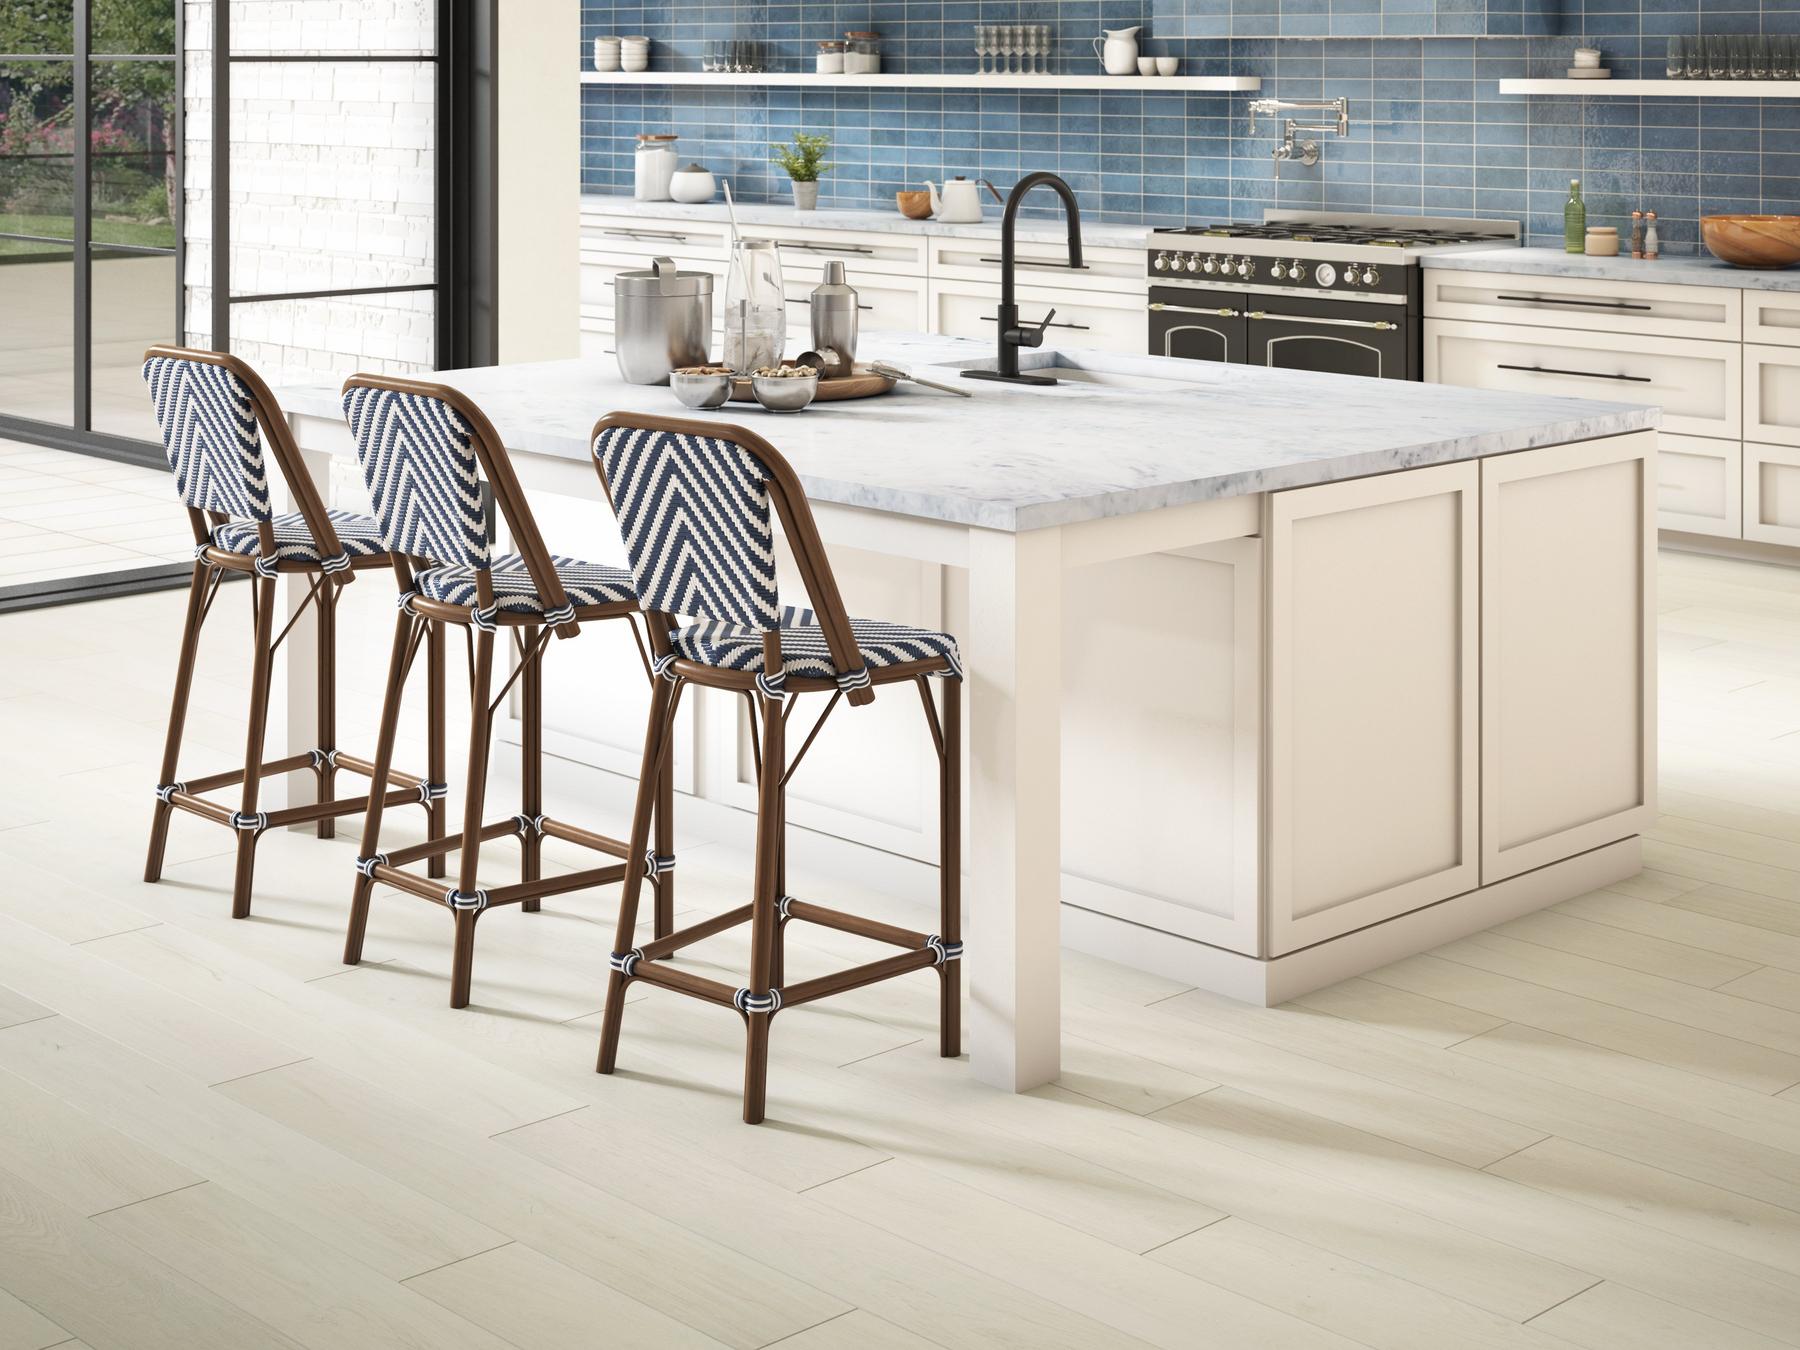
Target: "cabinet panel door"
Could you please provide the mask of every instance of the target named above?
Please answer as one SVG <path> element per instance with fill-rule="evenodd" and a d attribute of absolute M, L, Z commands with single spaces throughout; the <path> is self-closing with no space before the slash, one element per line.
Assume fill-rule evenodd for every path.
<path fill-rule="evenodd" d="M 1658 405 L 1663 408 L 1662 429 L 1682 434 L 1738 440 L 1741 434 L 1743 345 L 1734 343 L 1590 332 L 1564 332 L 1523 326 L 1428 319 L 1425 323 L 1425 377 L 1428 381 L 1505 391 Z"/>
<path fill-rule="evenodd" d="M 1743 447 L 1744 539 L 1800 548 L 1800 447 L 1767 445 L 1746 442 Z"/>
<path fill-rule="evenodd" d="M 1473 889 L 1477 874 L 1478 556 L 1478 464 L 1462 463 L 1271 494 L 1267 526 L 1268 618 L 1268 954 L 1280 955 Z"/>
<path fill-rule="evenodd" d="M 1424 272 L 1423 310 L 1426 318 L 1480 321 L 1537 327 L 1590 330 L 1604 342 L 1623 334 L 1686 337 L 1735 342 L 1740 339 L 1745 296 L 1735 289 L 1662 283 L 1484 273 L 1429 267 Z"/>
<path fill-rule="evenodd" d="M 1483 885 L 1639 833 L 1649 822 L 1655 777 L 1653 592 L 1655 529 L 1652 513 L 1655 433 L 1646 432 L 1482 460 L 1482 879 Z"/>
<path fill-rule="evenodd" d="M 1249 955 L 1259 955 L 1258 897 L 1260 712 L 1261 540 L 1250 538 L 1072 569 L 1065 574 L 1063 757 L 1063 900 L 1069 904 Z M 1154 649 L 1155 657 L 1121 670 L 1120 655 Z"/>
<path fill-rule="evenodd" d="M 1141 354 L 1146 350 L 1146 302 L 1141 294 L 1128 296 L 1075 292 L 1021 284 L 1017 290 L 1023 319 L 1036 323 L 1052 308 L 1055 312 L 1051 327 L 1046 331 L 1043 346 L 1050 349 L 1083 348 Z M 999 287 L 972 283 L 934 283 L 931 287 L 932 331 L 946 335 L 973 337 L 995 344 Z"/>
<path fill-rule="evenodd" d="M 1744 439 L 1767 443 L 1800 446 L 1800 347 L 1780 347 L 1748 343 L 1744 348 Z"/>
<path fill-rule="evenodd" d="M 850 284 L 857 290 L 859 306 L 859 332 L 888 331 L 920 332 L 925 328 L 927 284 L 922 280 L 864 272 L 851 275 Z M 788 302 L 787 317 L 790 340 L 787 353 L 790 358 L 811 347 L 810 294 L 819 282 L 816 268 L 808 268 L 806 274 L 796 277 L 792 271 L 785 272 L 785 290 Z"/>
<path fill-rule="evenodd" d="M 1742 538 L 1743 516 L 1742 445 L 1735 441 L 1660 434 L 1657 461 L 1657 522 L 1660 528 L 1734 539 Z"/>
<path fill-rule="evenodd" d="M 1744 295 L 1744 340 L 1748 342 L 1800 346 L 1800 293 L 1775 291 L 1745 290 Z"/>

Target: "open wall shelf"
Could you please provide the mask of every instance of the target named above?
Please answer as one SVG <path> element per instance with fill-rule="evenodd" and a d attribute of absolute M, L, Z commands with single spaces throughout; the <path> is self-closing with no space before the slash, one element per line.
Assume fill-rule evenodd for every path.
<path fill-rule="evenodd" d="M 1800 98 L 1800 80 L 1714 80 L 1624 79 L 1517 78 L 1499 80 L 1499 91 L 1504 94 L 1691 98 Z"/>
<path fill-rule="evenodd" d="M 1260 90 L 1262 80 L 1256 76 L 1123 76 L 1060 74 L 1040 75 L 894 73 L 846 75 L 803 72 L 736 73 L 689 71 L 627 73 L 582 71 L 582 84 L 660 86 L 738 86 L 890 89 L 929 88 L 1059 91 L 1169 92 L 1239 92 Z"/>

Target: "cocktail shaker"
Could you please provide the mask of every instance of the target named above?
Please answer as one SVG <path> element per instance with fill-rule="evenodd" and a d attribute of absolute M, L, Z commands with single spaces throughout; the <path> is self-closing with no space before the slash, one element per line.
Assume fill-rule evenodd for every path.
<path fill-rule="evenodd" d="M 846 283 L 843 261 L 833 260 L 825 263 L 822 283 L 813 290 L 810 297 L 812 349 L 821 352 L 833 351 L 841 356 L 846 367 L 854 362 L 858 337 L 859 298 L 857 291 Z"/>

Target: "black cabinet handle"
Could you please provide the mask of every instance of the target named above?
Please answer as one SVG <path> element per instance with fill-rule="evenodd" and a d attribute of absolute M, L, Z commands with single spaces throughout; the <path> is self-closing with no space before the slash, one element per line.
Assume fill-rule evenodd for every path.
<path fill-rule="evenodd" d="M 1062 270 L 1092 270 L 1087 263 L 1077 266 L 1065 261 L 1058 261 L 1046 259 L 1015 259 L 1015 266 L 1021 268 L 1032 268 Z M 994 264 L 1002 264 L 1003 258 L 985 256 L 978 259 L 981 263 Z"/>
<path fill-rule="evenodd" d="M 1651 378 L 1624 374 L 1617 374 L 1523 365 L 1499 363 L 1497 369 L 1536 373 L 1646 383 L 1653 382 Z"/>
<path fill-rule="evenodd" d="M 1046 322 L 1039 324 L 1031 324 L 1030 327 L 1037 328 L 1055 328 L 1085 331 L 1091 331 L 1091 326 L 1075 323 L 1065 323 Z M 988 315 L 982 315 L 981 322 L 997 322 L 996 316 Z"/>
<path fill-rule="evenodd" d="M 1544 296 L 1502 295 L 1497 296 L 1498 300 L 1532 303 L 1543 303 L 1622 310 L 1650 311 L 1653 305 L 1623 301 L 1607 301 L 1585 300 Z"/>
<path fill-rule="evenodd" d="M 810 241 L 775 240 L 777 249 L 792 249 L 813 252 L 836 253 L 847 253 L 863 255 L 873 255 L 876 250 L 869 246 L 846 244 L 829 244 Z"/>

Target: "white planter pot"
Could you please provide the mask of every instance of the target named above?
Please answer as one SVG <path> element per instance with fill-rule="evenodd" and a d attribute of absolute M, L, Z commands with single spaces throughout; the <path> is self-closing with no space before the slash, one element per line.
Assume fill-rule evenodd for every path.
<path fill-rule="evenodd" d="M 792 185 L 795 207 L 800 210 L 816 210 L 819 188 L 818 181 L 805 182 L 793 181 Z"/>

